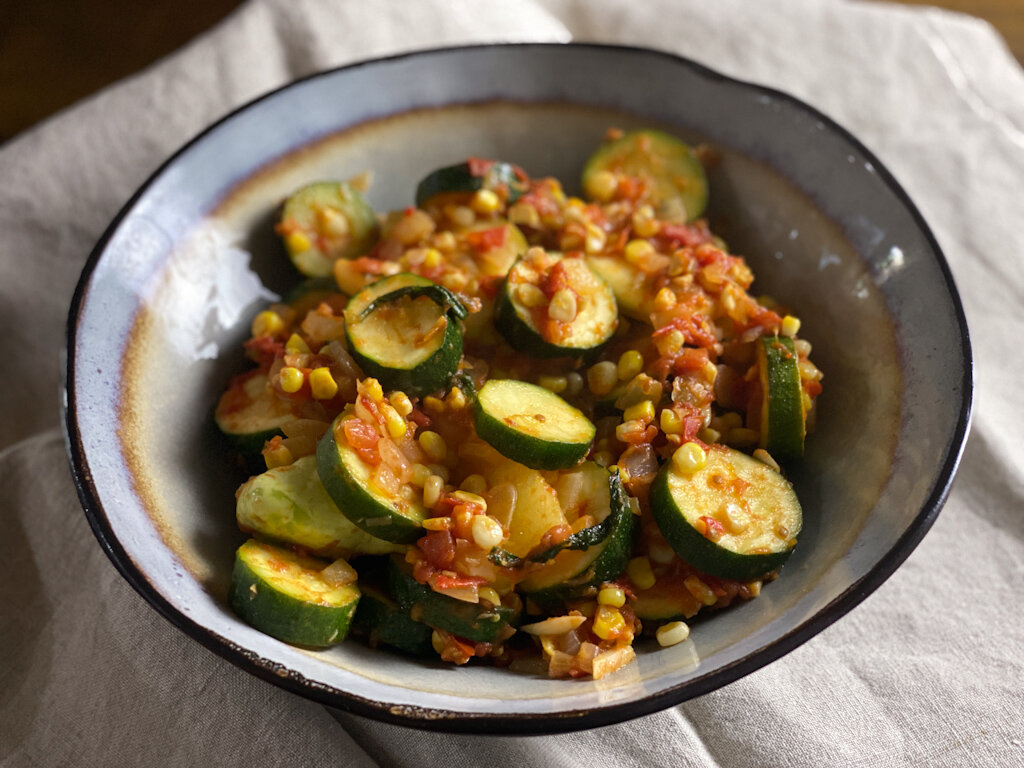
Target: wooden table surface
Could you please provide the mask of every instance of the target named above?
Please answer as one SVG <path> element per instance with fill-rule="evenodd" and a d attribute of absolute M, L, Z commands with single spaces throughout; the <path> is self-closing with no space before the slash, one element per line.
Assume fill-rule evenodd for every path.
<path fill-rule="evenodd" d="M 12 2 L 0 3 L 0 143 L 73 102 L 149 65 L 224 18 L 241 3 L 237 0 L 69 0 L 33 2 Z M 939 6 L 979 16 L 990 21 L 1004 37 L 1018 61 L 1024 62 L 1024 0 L 897 0 L 907 4 Z"/>

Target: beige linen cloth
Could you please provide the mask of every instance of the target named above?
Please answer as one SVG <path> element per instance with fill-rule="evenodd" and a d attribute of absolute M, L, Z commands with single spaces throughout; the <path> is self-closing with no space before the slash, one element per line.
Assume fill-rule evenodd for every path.
<path fill-rule="evenodd" d="M 988 25 L 934 10 L 815 0 L 765 2 L 673 0 L 387 1 L 252 0 L 212 31 L 147 71 L 95 96 L 0 148 L 0 315 L 4 371 L 0 379 L 0 567 L 0 766 L 380 765 L 385 766 L 1019 766 L 1024 765 L 1024 469 L 1021 457 L 1020 341 L 1024 338 L 1024 75 Z M 919 205 L 945 250 L 963 297 L 976 354 L 978 390 L 973 431 L 954 490 L 932 531 L 897 573 L 852 613 L 783 659 L 723 689 L 634 722 L 560 737 L 487 738 L 408 730 L 334 712 L 247 675 L 199 646 L 157 615 L 118 576 L 89 531 L 69 476 L 58 424 L 59 357 L 67 308 L 82 265 L 103 229 L 141 182 L 173 151 L 223 113 L 294 78 L 355 60 L 419 48 L 487 41 L 573 39 L 639 44 L 683 54 L 725 73 L 789 91 L 844 124 L 885 162 Z"/>

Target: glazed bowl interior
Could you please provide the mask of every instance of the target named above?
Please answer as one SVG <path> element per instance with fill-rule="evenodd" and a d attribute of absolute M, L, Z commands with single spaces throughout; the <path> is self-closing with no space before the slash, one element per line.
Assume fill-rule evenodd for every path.
<path fill-rule="evenodd" d="M 944 500 L 966 433 L 970 413 L 971 361 L 962 311 L 942 255 L 919 215 L 894 180 L 858 142 L 819 113 L 782 94 L 726 79 L 684 60 L 649 51 L 612 47 L 523 45 L 441 50 L 363 64 L 302 80 L 227 117 L 179 152 L 139 192 L 109 229 L 86 266 L 69 322 L 66 422 L 71 460 L 87 514 L 100 541 L 127 579 L 165 616 L 199 641 L 249 671 L 325 703 L 393 722 L 455 730 L 544 732 L 601 725 L 652 711 L 726 684 L 782 655 L 844 614 L 890 574 L 923 536 Z M 482 666 L 455 669 L 378 652 L 350 642 L 320 653 L 290 647 L 247 627 L 225 604 L 233 551 L 243 539 L 234 522 L 234 491 L 239 481 L 212 423 L 212 409 L 228 378 L 246 366 L 241 350 L 254 311 L 298 281 L 273 232 L 273 213 L 284 196 L 305 182 L 374 173 L 368 199 L 379 212 L 411 205 L 415 184 L 427 171 L 472 156 L 499 157 L 519 164 L 534 176 L 555 175 L 576 191 L 583 162 L 609 127 L 657 126 L 713 147 L 721 157 L 710 172 L 712 225 L 755 270 L 754 292 L 770 294 L 798 314 L 826 381 L 805 459 L 790 472 L 804 508 L 805 526 L 794 556 L 759 598 L 694 623 L 689 641 L 669 649 L 641 644 L 636 663 L 600 681 L 555 681 Z"/>

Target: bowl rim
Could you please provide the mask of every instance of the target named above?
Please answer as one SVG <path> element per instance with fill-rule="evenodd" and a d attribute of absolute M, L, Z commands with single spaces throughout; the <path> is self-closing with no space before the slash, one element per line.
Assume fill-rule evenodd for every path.
<path fill-rule="evenodd" d="M 974 394 L 974 361 L 964 309 L 945 255 L 916 205 L 885 165 L 847 129 L 814 107 L 782 90 L 726 75 L 681 55 L 640 46 L 585 42 L 556 43 L 516 42 L 429 48 L 353 62 L 292 80 L 236 107 L 203 129 L 167 158 L 135 191 L 104 231 L 85 262 L 70 305 L 61 355 L 61 409 L 65 447 L 77 493 L 93 534 L 122 577 L 165 619 L 210 651 L 259 678 L 327 706 L 396 725 L 458 733 L 498 735 L 553 734 L 605 726 L 660 711 L 733 682 L 786 655 L 845 615 L 888 579 L 916 547 L 934 523 L 951 490 L 971 426 Z M 224 123 L 287 89 L 317 79 L 388 62 L 444 55 L 496 49 L 588 49 L 592 51 L 661 57 L 706 79 L 739 86 L 804 112 L 860 151 L 907 212 L 934 255 L 955 312 L 964 368 L 959 412 L 937 480 L 921 509 L 889 550 L 860 578 L 808 619 L 768 643 L 734 661 L 665 690 L 634 699 L 590 709 L 539 713 L 495 714 L 399 706 L 354 695 L 309 678 L 228 640 L 174 608 L 124 549 L 102 505 L 78 427 L 75 390 L 78 377 L 75 361 L 78 322 L 95 270 L 115 232 L 153 183 L 187 151 Z"/>

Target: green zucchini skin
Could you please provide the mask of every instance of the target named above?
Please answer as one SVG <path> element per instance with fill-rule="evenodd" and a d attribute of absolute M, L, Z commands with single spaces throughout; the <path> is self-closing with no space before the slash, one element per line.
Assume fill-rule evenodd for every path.
<path fill-rule="evenodd" d="M 234 611 L 249 624 L 262 632 L 290 644 L 314 648 L 323 648 L 339 643 L 347 636 L 360 596 L 359 589 L 354 585 L 331 587 L 324 582 L 320 595 L 289 593 L 287 581 L 295 572 L 305 573 L 305 581 L 328 564 L 250 539 L 237 550 L 228 600 Z M 267 566 L 268 561 L 288 564 L 288 571 Z"/>
<path fill-rule="evenodd" d="M 585 474 L 584 495 L 586 499 L 586 513 L 595 516 L 595 524 L 570 535 L 566 540 L 528 558 L 533 562 L 546 562 L 552 559 L 562 550 L 585 550 L 602 542 L 615 528 L 618 522 L 612 514 L 611 488 L 614 484 L 621 490 L 621 480 L 617 470 L 613 473 L 594 462 L 585 462 L 574 470 Z M 559 501 L 565 509 L 567 500 L 560 496 Z"/>
<path fill-rule="evenodd" d="M 477 604 L 465 602 L 439 593 L 416 581 L 411 572 L 411 567 L 398 555 L 390 557 L 388 574 L 390 590 L 400 606 L 422 623 L 474 642 L 495 643 L 506 626 L 516 618 L 516 612 L 508 606 L 498 606 L 488 609 Z"/>
<path fill-rule="evenodd" d="M 571 357 L 592 357 L 611 339 L 618 325 L 618 310 L 614 293 L 597 273 L 590 269 L 583 259 L 572 259 L 569 263 L 578 264 L 577 269 L 584 269 L 600 286 L 590 303 L 573 324 L 583 331 L 591 331 L 592 339 L 580 341 L 582 334 L 557 342 L 547 339 L 533 323 L 530 310 L 522 305 L 513 295 L 515 284 L 507 276 L 499 292 L 494 319 L 494 327 L 512 347 L 533 357 L 544 358 Z M 512 265 L 510 276 L 516 271 L 517 265 Z M 596 332 L 592 332 L 596 324 L 600 329 Z"/>
<path fill-rule="evenodd" d="M 783 336 L 762 336 L 758 352 L 763 395 L 762 408 L 761 444 L 776 461 L 783 463 L 799 459 L 803 456 L 806 426 L 803 406 L 801 382 L 794 339 Z"/>
<path fill-rule="evenodd" d="M 332 274 L 334 262 L 340 258 L 353 258 L 363 254 L 373 246 L 380 233 L 375 213 L 358 190 L 346 182 L 322 181 L 304 186 L 287 199 L 283 207 L 278 228 L 284 236 L 285 247 L 295 267 L 307 277 L 327 277 Z M 334 235 L 320 231 L 318 224 L 324 210 L 345 218 L 347 230 L 344 234 Z M 286 234 L 294 231 L 302 233 L 309 244 L 309 248 L 296 248 Z"/>
<path fill-rule="evenodd" d="M 507 190 L 506 203 L 511 204 L 517 201 L 528 189 L 528 182 L 524 180 L 516 167 L 508 163 L 494 161 L 482 175 L 475 174 L 473 164 L 466 162 L 441 168 L 430 173 L 418 184 L 415 197 L 416 206 L 422 209 L 430 199 L 442 194 L 463 193 L 472 193 L 482 189 L 486 189 L 497 192 Z"/>
<path fill-rule="evenodd" d="M 597 528 L 604 526 L 604 530 L 596 532 L 599 542 L 582 550 L 567 549 L 519 584 L 519 590 L 543 608 L 559 606 L 568 600 L 580 597 L 604 583 L 615 580 L 626 570 L 639 526 L 638 517 L 633 514 L 617 471 L 609 476 L 609 485 L 611 514 Z"/>
<path fill-rule="evenodd" d="M 370 535 L 351 522 L 338 508 L 325 490 L 319 478 L 316 457 L 306 456 L 288 465 L 269 470 L 246 481 L 236 493 L 236 519 L 241 529 L 274 541 L 300 546 L 313 554 L 333 559 L 358 554 L 388 554 L 405 548 Z"/>
<path fill-rule="evenodd" d="M 265 443 L 277 435 L 283 436 L 282 427 L 296 418 L 290 404 L 276 396 L 269 383 L 267 376 L 258 369 L 234 378 L 215 408 L 214 419 L 219 430 L 242 456 L 249 467 L 264 466 L 261 453 Z"/>
<path fill-rule="evenodd" d="M 351 635 L 363 638 L 373 648 L 383 646 L 417 657 L 428 657 L 436 654 L 433 649 L 432 640 L 432 628 L 425 624 L 415 621 L 383 590 L 375 586 L 364 584 L 361 577 L 360 581 L 361 597 L 352 624 Z"/>
<path fill-rule="evenodd" d="M 663 536 L 681 559 L 709 575 L 744 581 L 760 577 L 782 566 L 791 554 L 802 525 L 802 511 L 791 484 L 771 468 L 743 453 L 723 446 L 713 446 L 709 451 L 706 467 L 688 476 L 682 475 L 669 460 L 661 469 L 650 489 L 651 512 Z M 787 536 L 770 539 L 774 546 L 767 551 L 752 551 L 740 536 L 721 539 L 719 543 L 705 536 L 693 526 L 700 516 L 712 517 L 729 502 L 749 508 L 752 518 L 750 535 L 774 531 L 779 523 L 787 523 Z M 745 490 L 737 491 L 731 479 L 735 475 L 747 484 Z M 712 478 L 717 473 L 729 479 L 714 487 Z"/>
<path fill-rule="evenodd" d="M 401 273 L 377 281 L 361 291 L 352 299 L 345 311 L 346 333 L 351 354 L 367 376 L 377 378 L 386 391 L 400 390 L 412 397 L 425 395 L 445 387 L 459 366 L 463 350 L 463 332 L 462 321 L 467 311 L 450 292 L 426 279 L 413 274 Z M 388 352 L 395 354 L 390 343 L 387 349 L 373 349 L 373 339 L 364 337 L 363 323 L 368 322 L 367 318 L 386 305 L 404 298 L 411 298 L 426 296 L 444 310 L 447 322 L 443 335 L 428 357 L 420 359 L 410 355 L 399 355 L 393 360 L 382 359 Z"/>
<path fill-rule="evenodd" d="M 377 494 L 368 486 L 370 471 L 347 442 L 339 423 L 351 414 L 348 409 L 336 418 L 331 427 L 318 443 L 316 461 L 318 475 L 328 495 L 350 521 L 371 536 L 396 544 L 412 544 L 423 534 L 421 523 L 428 513 L 418 502 L 400 503 Z"/>
<path fill-rule="evenodd" d="M 645 178 L 651 185 L 651 202 L 658 210 L 659 218 L 691 222 L 702 215 L 707 205 L 708 185 L 705 170 L 693 149 L 682 140 L 661 131 L 648 129 L 628 133 L 601 146 L 589 159 L 583 171 L 583 190 L 589 197 L 596 198 L 594 178 L 603 170 L 627 176 Z"/>
<path fill-rule="evenodd" d="M 477 393 L 474 408 L 474 422 L 478 436 L 508 458 L 534 469 L 551 470 L 571 467 L 585 457 L 593 441 L 595 428 L 582 412 L 567 403 L 557 395 L 538 386 L 521 381 L 491 379 Z M 560 435 L 568 433 L 575 436 L 570 440 L 561 440 L 554 436 L 556 432 Z M 557 430 L 550 429 L 549 420 L 560 425 Z M 538 416 L 543 417 L 543 422 L 538 421 Z M 530 412 L 522 413 L 524 407 Z"/>

